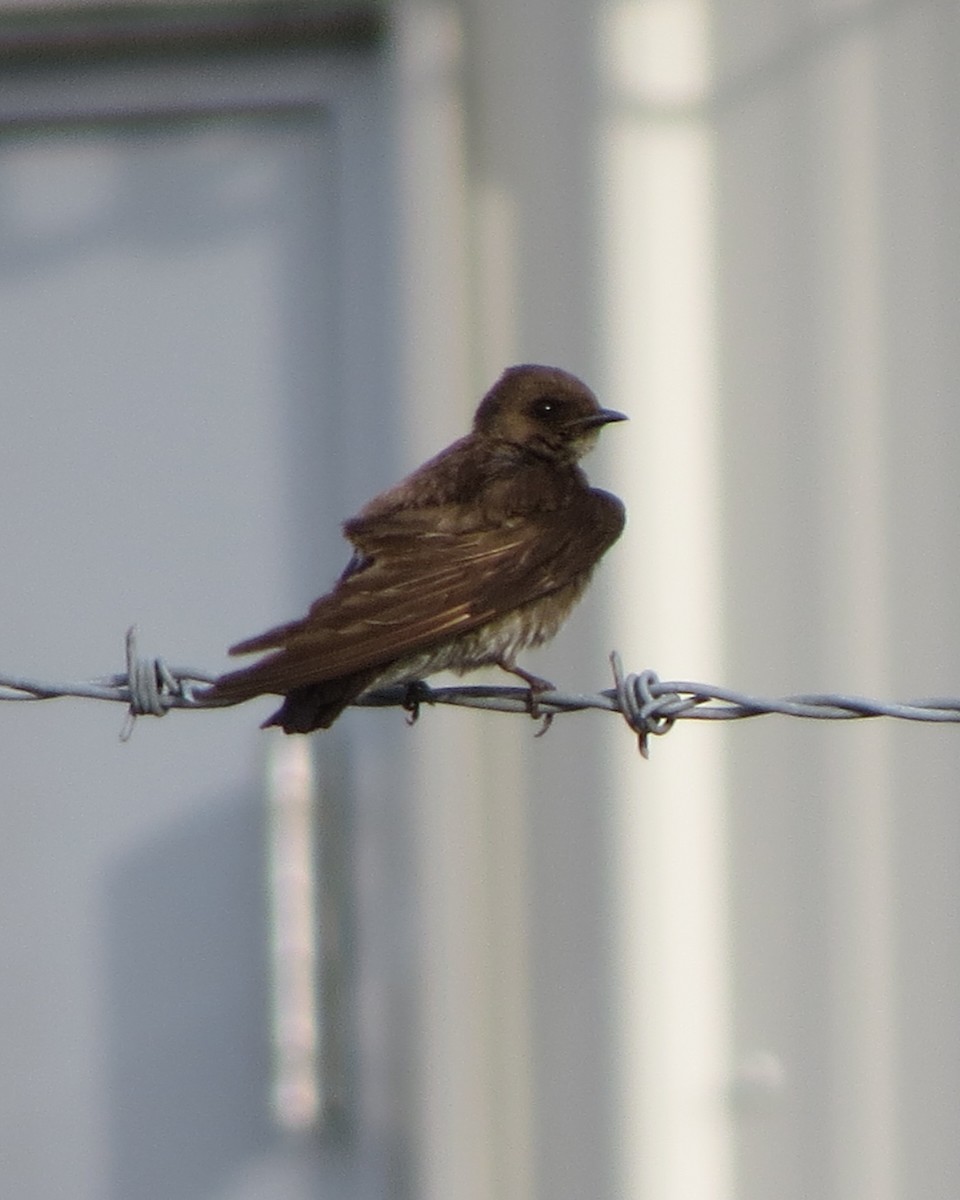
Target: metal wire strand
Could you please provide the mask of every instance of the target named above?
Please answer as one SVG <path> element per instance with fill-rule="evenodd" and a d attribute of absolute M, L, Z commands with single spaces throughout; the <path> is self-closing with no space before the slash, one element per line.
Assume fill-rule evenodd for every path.
<path fill-rule="evenodd" d="M 652 669 L 625 675 L 618 653 L 610 655 L 615 686 L 598 693 L 581 694 L 555 690 L 537 695 L 536 714 L 549 722 L 557 714 L 595 709 L 620 714 L 637 737 L 641 755 L 648 757 L 650 737 L 666 735 L 678 720 L 735 720 L 773 714 L 820 720 L 845 720 L 884 717 L 913 721 L 960 724 L 960 698 L 933 698 L 894 704 L 846 694 L 803 694 L 771 699 L 747 695 L 724 687 L 688 681 L 662 681 Z M 232 702 L 208 695 L 204 686 L 216 679 L 211 673 L 186 667 L 170 667 L 160 658 L 142 658 L 138 652 L 135 627 L 126 634 L 126 671 L 85 682 L 61 683 L 43 682 L 0 673 L 0 701 L 34 701 L 68 696 L 124 703 L 129 710 L 120 737 L 128 740 L 137 717 L 145 715 L 163 716 L 171 709 L 199 709 L 231 706 Z M 531 715 L 530 691 L 526 688 L 488 685 L 459 685 L 435 688 L 423 683 L 416 688 L 416 705 L 446 705 Z M 411 707 L 411 686 L 399 684 L 365 693 L 354 702 L 357 707 Z"/>

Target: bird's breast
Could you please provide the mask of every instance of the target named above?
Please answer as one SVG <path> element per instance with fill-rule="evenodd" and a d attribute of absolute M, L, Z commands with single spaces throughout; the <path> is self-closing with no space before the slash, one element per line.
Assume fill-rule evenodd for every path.
<path fill-rule="evenodd" d="M 543 644 L 554 636 L 579 598 L 589 579 L 589 570 L 547 596 L 528 602 L 477 627 L 453 637 L 444 643 L 404 657 L 386 667 L 373 686 L 383 686 L 391 683 L 408 682 L 445 670 L 461 673 L 505 659 L 510 661 L 523 650 Z"/>

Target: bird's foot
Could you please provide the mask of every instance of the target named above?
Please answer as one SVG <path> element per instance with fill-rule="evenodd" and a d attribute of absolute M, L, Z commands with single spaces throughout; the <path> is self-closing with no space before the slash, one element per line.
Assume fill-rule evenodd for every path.
<path fill-rule="evenodd" d="M 432 691 L 424 680 L 415 680 L 407 683 L 401 707 L 406 711 L 406 721 L 409 726 L 415 725 L 419 717 L 421 703 L 430 702 Z"/>
<path fill-rule="evenodd" d="M 552 725 L 555 714 L 554 712 L 549 712 L 542 714 L 541 726 L 534 736 L 539 738 L 546 734 Z"/>
<path fill-rule="evenodd" d="M 544 719 L 544 725 L 538 736 L 542 735 L 549 727 L 553 714 L 542 714 L 539 705 L 539 698 L 546 692 L 556 690 L 555 685 L 549 681 L 534 675 L 515 665 L 512 661 L 501 659 L 496 663 L 501 669 L 520 678 L 528 685 L 528 710 L 532 718 L 536 720 Z"/>

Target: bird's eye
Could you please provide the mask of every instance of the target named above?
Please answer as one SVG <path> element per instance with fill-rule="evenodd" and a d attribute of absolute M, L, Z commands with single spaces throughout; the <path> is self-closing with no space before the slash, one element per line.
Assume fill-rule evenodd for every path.
<path fill-rule="evenodd" d="M 542 420 L 547 420 L 556 419 L 560 414 L 562 406 L 560 401 L 556 397 L 544 396 L 535 400 L 531 408 L 532 414 L 535 418 Z"/>

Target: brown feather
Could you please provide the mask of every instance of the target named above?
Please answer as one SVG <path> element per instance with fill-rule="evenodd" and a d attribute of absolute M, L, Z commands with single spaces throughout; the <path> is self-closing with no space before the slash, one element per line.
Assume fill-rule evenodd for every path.
<path fill-rule="evenodd" d="M 376 683 L 414 679 L 441 669 L 465 670 L 489 662 L 511 661 L 518 650 L 550 638 L 582 591 L 597 561 L 623 530 L 624 511 L 619 499 L 590 487 L 575 461 L 595 439 L 598 425 L 620 417 L 600 410 L 591 393 L 573 377 L 549 368 L 515 368 L 492 390 L 479 409 L 473 432 L 368 505 L 343 528 L 357 552 L 332 591 L 316 600 L 302 620 L 289 622 L 233 646 L 231 654 L 273 651 L 254 665 L 221 676 L 212 687 L 215 695 L 238 701 L 266 692 L 288 696 L 282 709 L 272 720 L 292 732 L 327 726 L 359 692 Z M 566 407 L 565 425 L 535 416 L 532 406 L 542 397 Z"/>
<path fill-rule="evenodd" d="M 549 596 L 587 572 L 621 532 L 624 511 L 618 500 L 599 491 L 584 491 L 563 509 L 525 518 L 516 517 L 501 526 L 461 535 L 450 534 L 417 540 L 411 548 L 407 533 L 397 539 L 388 532 L 368 540 L 365 549 L 374 556 L 371 566 L 342 580 L 332 592 L 314 604 L 307 616 L 233 649 L 237 652 L 278 648 L 278 652 L 252 667 L 223 677 L 216 686 L 220 695 L 254 695 L 264 692 L 282 693 L 309 682 L 319 682 L 374 667 L 421 650 L 438 639 L 461 634 L 505 616 L 518 607 Z"/>

